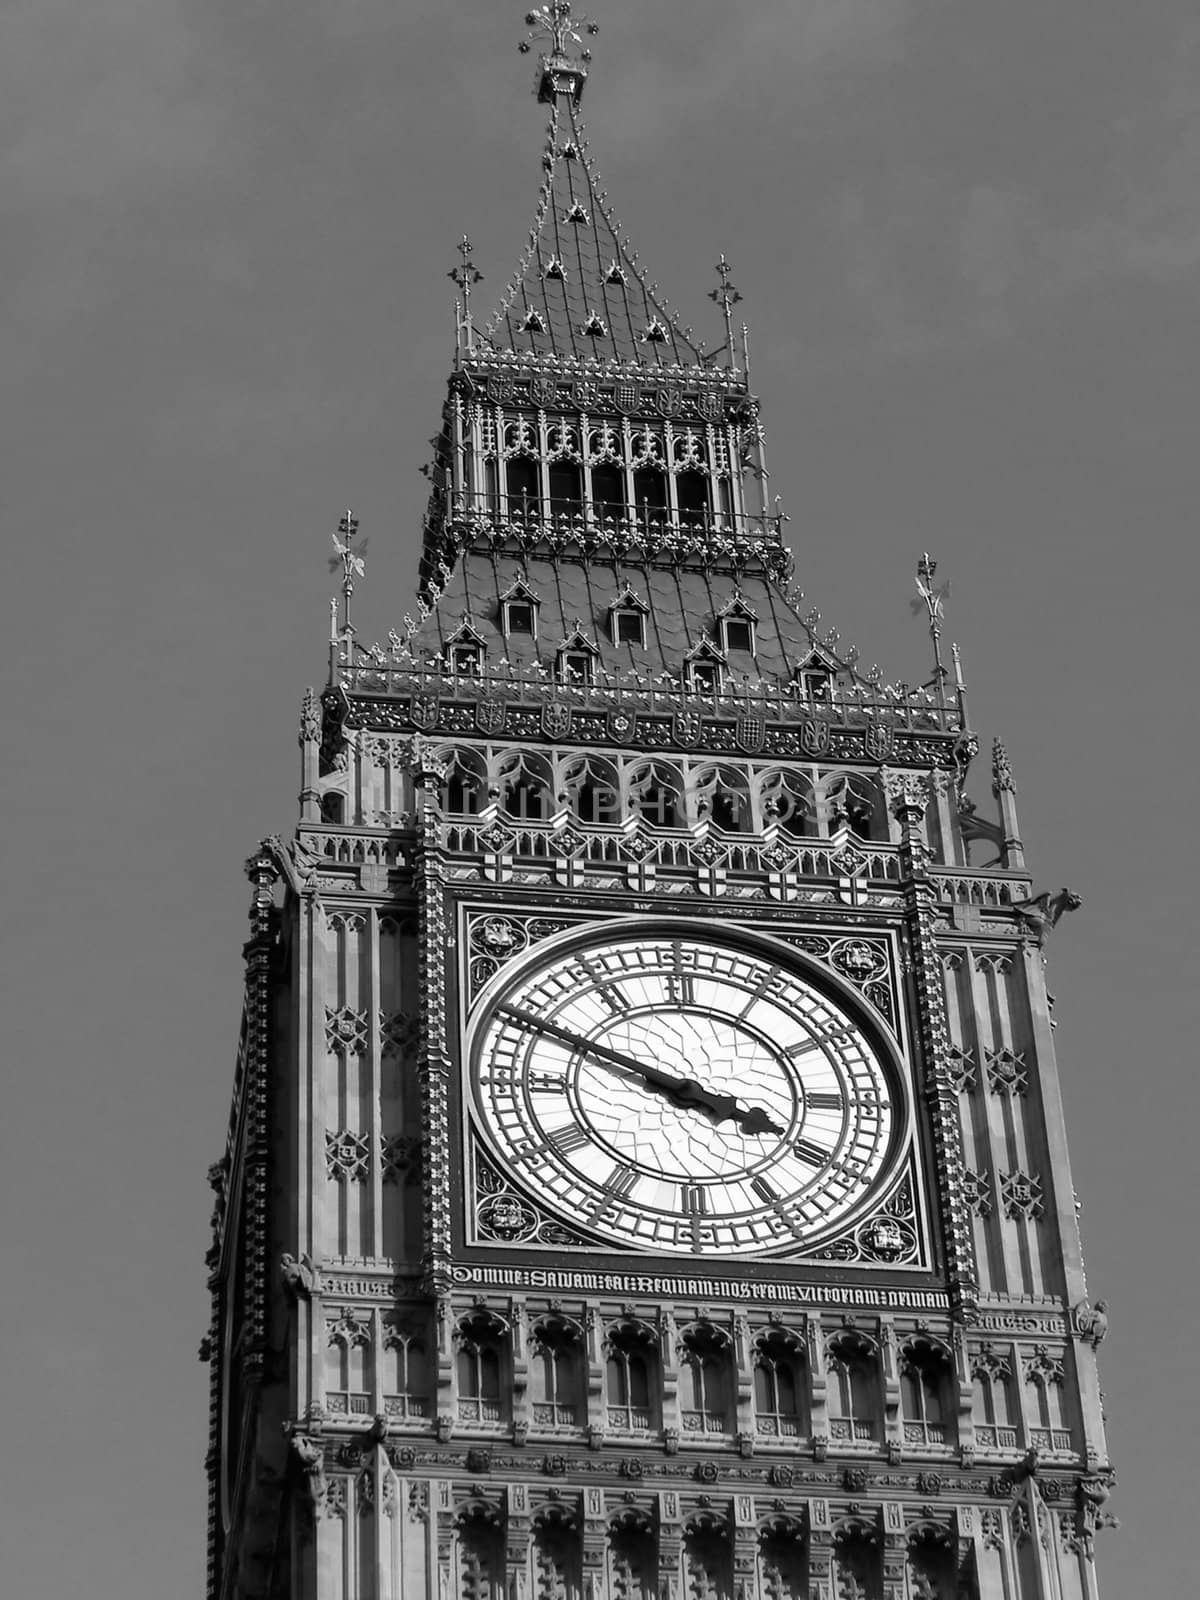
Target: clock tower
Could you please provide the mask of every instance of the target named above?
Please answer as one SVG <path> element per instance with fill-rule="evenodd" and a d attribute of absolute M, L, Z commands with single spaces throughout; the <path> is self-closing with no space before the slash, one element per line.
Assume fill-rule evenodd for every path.
<path fill-rule="evenodd" d="M 611 212 L 579 115 L 593 27 L 553 0 L 528 15 L 549 122 L 530 244 L 490 321 L 476 321 L 472 247 L 461 244 L 457 349 L 435 446 L 415 608 L 381 646 L 363 647 L 350 620 L 358 526 L 348 513 L 336 541 L 344 575 L 325 690 L 302 705 L 300 824 L 254 852 L 244 1012 L 226 1151 L 212 1170 L 208 1600 L 1097 1600 L 1093 1542 L 1111 1486 L 1094 1355 L 1107 1323 L 1085 1288 L 1044 974 L 1045 935 L 1077 898 L 1037 893 L 1025 865 L 1008 760 L 995 745 L 985 815 L 957 653 L 944 665 L 934 562 L 917 567 L 935 653 L 927 686 L 888 685 L 805 609 L 765 486 L 764 436 L 724 256 L 714 291 L 724 342 L 709 353 L 649 280 Z"/>

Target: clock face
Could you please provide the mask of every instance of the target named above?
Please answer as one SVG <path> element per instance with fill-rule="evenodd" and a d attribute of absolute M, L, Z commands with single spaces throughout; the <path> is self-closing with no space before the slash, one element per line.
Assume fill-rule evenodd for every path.
<path fill-rule="evenodd" d="M 848 1009 L 765 946 L 656 926 L 573 943 L 525 970 L 489 999 L 473 1038 L 473 1103 L 490 1143 L 513 1179 L 575 1225 L 600 1238 L 655 1251 L 753 1256 L 796 1249 L 856 1220 L 894 1168 L 906 1117 L 892 1074 Z"/>

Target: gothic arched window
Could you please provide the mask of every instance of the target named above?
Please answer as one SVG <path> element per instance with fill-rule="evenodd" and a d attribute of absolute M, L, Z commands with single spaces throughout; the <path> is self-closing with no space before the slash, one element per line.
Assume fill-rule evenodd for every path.
<path fill-rule="evenodd" d="M 732 1431 L 732 1349 L 728 1335 L 722 1330 L 705 1323 L 698 1323 L 686 1330 L 680 1341 L 680 1375 L 679 1390 L 682 1422 L 685 1433 L 726 1433 Z"/>
<path fill-rule="evenodd" d="M 789 1438 L 807 1435 L 809 1431 L 808 1378 L 803 1345 L 798 1337 L 780 1328 L 761 1333 L 756 1340 L 754 1351 L 755 1405 L 757 1431 L 761 1434 Z"/>
<path fill-rule="evenodd" d="M 593 513 L 602 520 L 608 519 L 619 520 L 625 515 L 625 470 L 616 462 L 601 462 L 591 467 L 591 496 Z"/>
<path fill-rule="evenodd" d="M 538 514 L 540 504 L 540 483 L 538 463 L 527 456 L 510 457 L 506 464 L 506 485 L 509 515 L 525 517 Z"/>
<path fill-rule="evenodd" d="M 388 1324 L 384 1331 L 383 1341 L 382 1380 L 384 1411 L 389 1418 L 407 1419 L 428 1417 L 430 1413 L 430 1366 L 426 1341 L 422 1334 L 402 1325 Z"/>
<path fill-rule="evenodd" d="M 853 1330 L 834 1336 L 828 1347 L 827 1365 L 831 1381 L 831 1439 L 845 1443 L 869 1442 L 879 1438 L 881 1421 L 881 1397 L 879 1375 L 878 1349 L 874 1342 Z"/>
<path fill-rule="evenodd" d="M 688 469 L 679 472 L 676 476 L 676 495 L 680 521 L 689 526 L 702 526 L 707 522 L 710 511 L 708 477 L 696 470 Z"/>
<path fill-rule="evenodd" d="M 955 1443 L 954 1375 L 950 1353 L 939 1343 L 923 1339 L 908 1342 L 901 1351 L 900 1375 L 904 1436 L 907 1443 L 943 1446 Z"/>
<path fill-rule="evenodd" d="M 508 1351 L 507 1329 L 498 1317 L 485 1311 L 463 1317 L 456 1331 L 456 1374 L 458 1382 L 458 1417 L 463 1422 L 487 1425 L 501 1424 L 509 1419 L 511 1386 L 507 1369 Z"/>
<path fill-rule="evenodd" d="M 694 781 L 697 801 L 697 810 L 708 816 L 715 826 L 726 832 L 750 831 L 751 823 L 748 779 L 743 771 L 733 767 L 710 767 L 697 774 Z"/>
<path fill-rule="evenodd" d="M 567 765 L 563 775 L 563 788 L 569 808 L 581 822 L 617 824 L 621 817 L 620 787 L 617 771 L 612 764 L 596 756 L 574 760 Z"/>
<path fill-rule="evenodd" d="M 667 494 L 665 473 L 660 466 L 639 466 L 634 473 L 634 490 L 637 509 L 642 516 L 651 520 L 664 518 L 667 507 Z"/>
<path fill-rule="evenodd" d="M 501 764 L 498 781 L 501 793 L 501 807 L 510 818 L 523 821 L 547 821 L 553 809 L 553 791 L 552 776 L 549 766 L 536 757 L 515 753 L 505 757 Z"/>
<path fill-rule="evenodd" d="M 621 1433 L 642 1433 L 652 1428 L 657 1402 L 657 1344 L 652 1331 L 645 1324 L 624 1321 L 610 1329 L 605 1343 L 607 1416 L 608 1428 Z"/>
<path fill-rule="evenodd" d="M 371 1408 L 369 1361 L 371 1342 L 371 1326 L 369 1321 L 347 1310 L 338 1317 L 327 1322 L 326 1407 L 334 1415 L 369 1415 Z"/>
<path fill-rule="evenodd" d="M 791 1517 L 776 1514 L 759 1528 L 759 1569 L 761 1576 L 761 1592 L 766 1600 L 800 1600 L 810 1594 L 807 1569 L 807 1552 L 802 1526 Z"/>
<path fill-rule="evenodd" d="M 630 791 L 640 813 L 648 823 L 661 827 L 681 827 L 687 825 L 684 813 L 682 779 L 678 771 L 667 763 L 654 761 L 641 764 L 630 774 Z"/>
<path fill-rule="evenodd" d="M 862 840 L 886 842 L 888 838 L 887 814 L 882 789 L 873 779 L 861 773 L 844 772 L 826 775 L 824 790 L 831 834 L 843 827 Z"/>
<path fill-rule="evenodd" d="M 794 837 L 814 837 L 817 833 L 816 811 L 811 783 L 804 775 L 791 771 L 777 770 L 763 775 L 760 785 L 759 797 L 764 823 L 772 819 L 776 820 L 783 831 Z"/>
<path fill-rule="evenodd" d="M 982 1450 L 1015 1449 L 1019 1440 L 1013 1410 L 1014 1403 L 1011 1365 L 1003 1356 L 999 1355 L 990 1343 L 985 1343 L 972 1358 L 972 1375 L 975 1382 L 977 1447 Z"/>
<path fill-rule="evenodd" d="M 549 479 L 551 511 L 554 515 L 576 516 L 582 513 L 582 468 L 576 461 L 564 458 L 552 459 L 549 468 Z"/>
<path fill-rule="evenodd" d="M 722 1521 L 710 1512 L 702 1512 L 688 1520 L 684 1528 L 683 1545 L 684 1561 L 688 1582 L 688 1593 L 704 1600 L 734 1600 L 734 1579 L 732 1561 L 732 1542 Z"/>
<path fill-rule="evenodd" d="M 453 751 L 451 755 L 441 791 L 441 806 L 447 814 L 463 816 L 476 815 L 480 812 L 486 790 L 486 780 L 482 759 L 472 751 Z"/>
<path fill-rule="evenodd" d="M 533 1327 L 532 1346 L 533 1388 L 532 1417 L 535 1428 L 581 1427 L 584 1419 L 582 1334 L 578 1325 L 564 1318 L 544 1318 Z"/>
<path fill-rule="evenodd" d="M 502 1518 L 498 1508 L 479 1502 L 472 1502 L 462 1507 L 456 1518 L 456 1548 L 459 1577 L 459 1592 L 463 1600 L 502 1600 L 505 1588 L 504 1544 Z"/>
<path fill-rule="evenodd" d="M 610 1522 L 607 1553 L 611 1593 L 622 1600 L 657 1600 L 657 1542 L 653 1520 L 647 1513 L 639 1508 L 628 1507 L 613 1516 Z"/>

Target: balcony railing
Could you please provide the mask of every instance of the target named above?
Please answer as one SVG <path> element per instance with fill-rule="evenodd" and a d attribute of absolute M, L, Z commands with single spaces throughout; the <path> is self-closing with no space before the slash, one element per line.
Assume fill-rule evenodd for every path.
<path fill-rule="evenodd" d="M 872 1422 L 842 1419 L 831 1419 L 830 1424 L 830 1437 L 833 1442 L 854 1445 L 871 1444 L 876 1441 L 877 1433 L 876 1425 Z"/>
<path fill-rule="evenodd" d="M 537 1428 L 574 1428 L 578 1426 L 579 1411 L 577 1405 L 554 1402 L 535 1402 L 532 1407 L 532 1421 Z"/>
<path fill-rule="evenodd" d="M 621 1406 L 608 1406 L 607 1411 L 608 1428 L 623 1433 L 633 1433 L 648 1432 L 653 1424 L 649 1409 Z"/>
<path fill-rule="evenodd" d="M 459 1398 L 457 1412 L 460 1421 L 486 1424 L 502 1424 L 506 1421 L 504 1404 L 500 1401 L 474 1398 Z"/>

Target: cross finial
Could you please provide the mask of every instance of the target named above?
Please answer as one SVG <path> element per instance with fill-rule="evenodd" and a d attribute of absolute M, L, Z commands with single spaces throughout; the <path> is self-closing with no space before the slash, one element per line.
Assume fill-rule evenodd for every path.
<path fill-rule="evenodd" d="M 339 522 L 337 533 L 331 536 L 336 554 L 329 561 L 330 572 L 336 571 L 340 563 L 342 570 L 342 591 L 343 601 L 342 632 L 350 630 L 350 609 L 355 577 L 363 577 L 365 570 L 364 557 L 368 543 L 365 539 L 357 552 L 352 546 L 359 527 L 359 521 L 349 507 Z"/>
<path fill-rule="evenodd" d="M 925 608 L 929 621 L 929 629 L 934 651 L 934 685 L 940 698 L 944 697 L 944 681 L 947 674 L 941 658 L 941 625 L 946 599 L 950 592 L 950 584 L 945 582 L 939 586 L 933 586 L 938 563 L 925 551 L 917 562 L 916 575 L 916 586 L 919 598 L 911 602 L 913 612 L 918 613 Z"/>
<path fill-rule="evenodd" d="M 517 45 L 521 54 L 529 53 L 534 41 L 544 41 L 548 48 L 541 57 L 541 70 L 536 94 L 540 102 L 553 104 L 559 95 L 567 95 L 575 104 L 579 101 L 587 74 L 587 65 L 592 59 L 591 50 L 584 45 L 585 36 L 596 36 L 600 27 L 580 13 L 573 17 L 571 0 L 550 0 L 525 14 L 525 21 L 531 32 Z M 579 57 L 572 57 L 569 53 L 572 46 L 579 46 Z"/>
<path fill-rule="evenodd" d="M 726 329 L 726 349 L 730 368 L 735 368 L 735 357 L 732 327 L 732 308 L 744 298 L 731 280 L 732 269 L 723 252 L 714 270 L 718 273 L 720 280 L 719 287 L 709 292 L 709 298 L 721 307 Z"/>
<path fill-rule="evenodd" d="M 467 350 L 473 347 L 473 328 L 470 307 L 470 298 L 473 286 L 484 279 L 471 257 L 473 248 L 468 236 L 465 232 L 456 248 L 462 261 L 446 274 L 462 293 L 462 317 L 459 329 L 460 342 L 465 331 Z"/>

